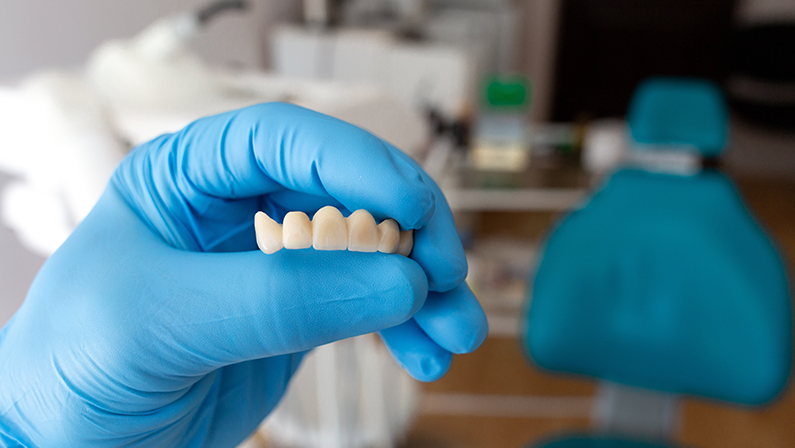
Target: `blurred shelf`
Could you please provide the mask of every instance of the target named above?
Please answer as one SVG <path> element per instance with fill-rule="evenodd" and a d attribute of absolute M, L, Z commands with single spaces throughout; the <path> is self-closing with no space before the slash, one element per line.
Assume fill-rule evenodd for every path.
<path fill-rule="evenodd" d="M 549 167 L 538 163 L 521 172 L 495 172 L 481 171 L 465 168 L 457 174 L 458 182 L 454 185 L 443 189 L 453 211 L 545 211 L 558 212 L 568 210 L 574 207 L 586 197 L 593 180 L 592 176 L 576 166 L 563 165 Z"/>
<path fill-rule="evenodd" d="M 492 189 L 456 188 L 443 191 L 453 211 L 565 211 L 573 208 L 585 198 L 587 190 L 583 188 L 541 188 L 519 189 Z"/>

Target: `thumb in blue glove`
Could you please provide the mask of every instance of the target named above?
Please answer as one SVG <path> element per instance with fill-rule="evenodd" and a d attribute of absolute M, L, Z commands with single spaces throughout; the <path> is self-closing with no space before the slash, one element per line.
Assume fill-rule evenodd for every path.
<path fill-rule="evenodd" d="M 285 104 L 266 104 L 199 120 L 177 134 L 163 136 L 134 150 L 118 168 L 110 185 L 90 215 L 40 271 L 22 307 L 0 334 L 0 439 L 8 445 L 125 446 L 232 446 L 245 438 L 277 403 L 306 350 L 339 339 L 384 329 L 382 338 L 399 363 L 418 379 L 433 380 L 447 371 L 453 353 L 472 351 L 486 334 L 485 316 L 463 280 L 467 268 L 449 210 L 437 186 L 404 154 L 360 129 L 321 114 Z M 397 255 L 305 250 L 280 252 L 268 257 L 257 251 L 252 222 L 257 209 L 280 218 L 293 209 L 312 213 L 326 204 L 345 210 L 367 209 L 378 219 L 393 218 L 405 229 L 416 229 L 413 260 Z"/>

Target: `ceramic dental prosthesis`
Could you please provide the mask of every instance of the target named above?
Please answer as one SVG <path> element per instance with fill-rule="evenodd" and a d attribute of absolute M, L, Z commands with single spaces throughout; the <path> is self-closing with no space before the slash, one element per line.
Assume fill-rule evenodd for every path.
<path fill-rule="evenodd" d="M 305 212 L 293 211 L 286 214 L 281 225 L 261 211 L 255 214 L 255 228 L 257 243 L 261 251 L 268 255 L 283 249 L 303 249 L 312 247 L 316 250 L 346 250 L 358 252 L 378 252 L 408 256 L 413 248 L 413 230 L 401 231 L 396 221 L 392 219 L 386 219 L 377 225 L 371 214 L 365 210 L 356 210 L 346 219 L 339 210 L 331 206 L 326 206 L 317 211 L 311 222 Z"/>

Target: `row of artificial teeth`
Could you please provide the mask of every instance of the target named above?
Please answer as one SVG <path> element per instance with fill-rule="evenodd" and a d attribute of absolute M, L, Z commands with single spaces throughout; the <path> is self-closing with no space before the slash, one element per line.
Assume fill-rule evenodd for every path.
<path fill-rule="evenodd" d="M 317 211 L 311 222 L 305 213 L 297 211 L 287 213 L 281 225 L 261 211 L 255 214 L 255 228 L 257 243 L 261 251 L 270 255 L 282 249 L 305 249 L 311 247 L 317 250 L 346 250 L 360 252 L 369 252 L 398 253 L 407 257 L 413 249 L 413 230 L 401 231 L 396 221 L 392 219 L 387 219 L 377 225 L 371 214 L 365 210 L 357 210 L 345 219 L 339 210 L 331 206 L 326 206 Z"/>

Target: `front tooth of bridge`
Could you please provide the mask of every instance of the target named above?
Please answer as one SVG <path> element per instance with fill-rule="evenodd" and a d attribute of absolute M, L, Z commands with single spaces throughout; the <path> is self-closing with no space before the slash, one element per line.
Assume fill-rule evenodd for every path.
<path fill-rule="evenodd" d="M 282 237 L 282 226 L 268 216 L 265 212 L 258 211 L 255 215 L 255 231 L 257 243 L 260 250 L 266 254 L 271 254 L 276 252 L 283 248 Z"/>
<path fill-rule="evenodd" d="M 400 231 L 400 240 L 398 246 L 398 253 L 407 257 L 410 255 L 413 249 L 414 238 L 413 235 L 413 230 L 406 231 Z"/>
<path fill-rule="evenodd" d="M 287 249 L 304 249 L 312 246 L 312 228 L 311 223 L 308 217 L 305 213 L 298 211 L 294 211 L 286 214 L 283 223 L 283 246 Z"/>
<path fill-rule="evenodd" d="M 314 216 L 312 222 L 312 238 L 314 250 L 346 250 L 348 246 L 348 233 L 346 221 L 341 212 L 333 206 L 326 206 L 317 211 Z"/>
<path fill-rule="evenodd" d="M 347 219 L 348 233 L 348 250 L 359 252 L 375 252 L 378 250 L 379 242 L 378 230 L 374 219 L 370 213 L 365 210 L 357 210 L 350 215 Z"/>
<path fill-rule="evenodd" d="M 400 238 L 400 234 L 399 227 L 396 221 L 392 219 L 387 219 L 380 223 L 377 227 L 379 239 L 378 252 L 393 254 L 397 252 Z"/>

